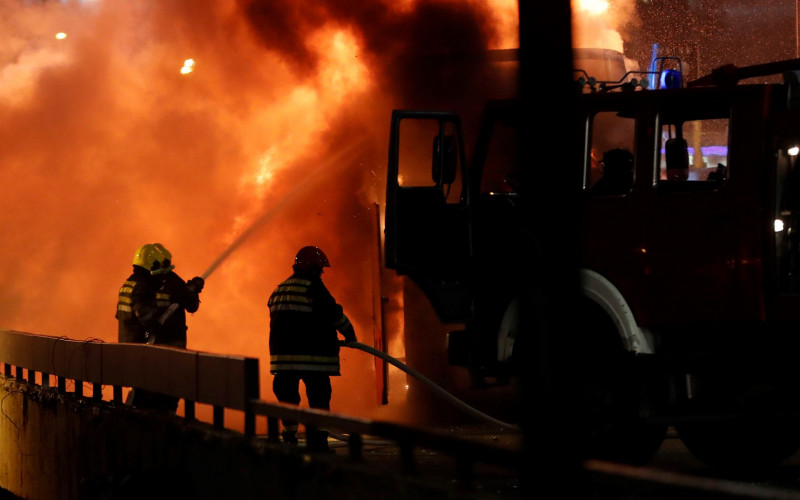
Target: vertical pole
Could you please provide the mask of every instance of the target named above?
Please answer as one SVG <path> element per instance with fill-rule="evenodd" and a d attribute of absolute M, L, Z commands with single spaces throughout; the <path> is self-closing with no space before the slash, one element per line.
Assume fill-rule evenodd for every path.
<path fill-rule="evenodd" d="M 195 419 L 195 402 L 188 400 L 184 400 L 184 411 L 185 419 L 190 421 Z"/>
<path fill-rule="evenodd" d="M 572 308 L 579 297 L 578 249 L 579 245 L 580 197 L 581 131 L 577 114 L 577 100 L 572 79 L 573 53 L 570 2 L 528 2 L 519 0 L 520 38 L 520 94 L 524 119 L 520 128 L 520 197 L 536 260 L 522 270 L 520 278 L 532 288 L 525 298 L 527 307 L 536 312 L 521 325 L 527 333 L 516 338 L 514 357 L 519 359 L 523 438 L 522 492 L 528 499 L 557 490 L 565 497 L 587 498 L 589 483 L 582 466 L 584 437 L 575 395 L 580 393 L 579 376 L 581 368 L 571 356 L 570 340 L 576 336 L 577 324 Z M 543 99 L 556 104 L 556 112 L 549 114 L 543 128 L 540 109 Z M 549 168 L 566 162 L 570 168 Z M 547 78 L 542 77 L 542 68 L 547 68 Z"/>
<path fill-rule="evenodd" d="M 268 416 L 267 419 L 267 436 L 270 441 L 278 441 L 280 432 L 279 427 L 279 419 L 274 417 Z"/>
<path fill-rule="evenodd" d="M 255 435 L 255 414 L 251 411 L 247 410 L 249 411 L 245 411 L 245 434 L 247 437 L 251 437 Z"/>
<path fill-rule="evenodd" d="M 220 429 L 224 428 L 224 407 L 215 405 L 213 408 L 213 423 L 214 427 Z"/>
<path fill-rule="evenodd" d="M 373 266 L 374 277 L 373 282 L 373 321 L 375 348 L 386 353 L 386 337 L 384 312 L 385 298 L 383 294 L 382 249 L 380 205 L 375 202 L 375 224 L 376 250 L 374 255 L 376 260 Z M 388 404 L 388 381 L 387 370 L 388 366 L 386 361 L 376 357 L 374 360 L 377 377 L 378 389 L 377 393 L 380 404 L 384 405 Z"/>

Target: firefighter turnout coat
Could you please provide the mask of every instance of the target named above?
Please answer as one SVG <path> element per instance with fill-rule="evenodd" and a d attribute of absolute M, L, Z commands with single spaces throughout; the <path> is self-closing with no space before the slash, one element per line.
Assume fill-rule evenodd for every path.
<path fill-rule="evenodd" d="M 269 338 L 270 358 L 270 370 L 272 374 L 289 371 L 314 372 L 330 375 L 340 375 L 339 346 L 337 331 L 342 333 L 346 341 L 355 341 L 355 333 L 352 325 L 340 306 L 334 299 L 318 276 L 311 277 L 295 272 L 292 276 L 280 284 L 271 295 L 268 303 L 270 311 L 270 334 Z"/>

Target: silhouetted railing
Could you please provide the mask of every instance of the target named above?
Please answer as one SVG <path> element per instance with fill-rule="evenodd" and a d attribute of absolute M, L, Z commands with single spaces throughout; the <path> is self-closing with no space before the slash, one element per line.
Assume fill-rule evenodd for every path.
<path fill-rule="evenodd" d="M 50 386 L 51 375 L 56 378 L 58 391 L 66 392 L 67 380 L 74 380 L 74 395 L 83 398 L 84 382 L 92 385 L 91 399 L 102 400 L 102 386 L 112 386 L 114 402 L 122 403 L 123 388 L 136 387 L 184 399 L 186 419 L 195 419 L 195 403 L 213 405 L 213 426 L 224 428 L 223 416 L 226 408 L 245 412 L 244 435 L 255 436 L 255 420 L 257 416 L 267 417 L 267 440 L 278 441 L 280 419 L 298 421 L 309 431 L 320 429 L 347 434 L 350 457 L 361 459 L 365 436 L 388 440 L 397 444 L 404 470 L 412 474 L 416 472 L 414 449 L 423 448 L 438 451 L 453 457 L 459 480 L 472 480 L 473 465 L 477 462 L 514 468 L 520 464 L 521 450 L 510 449 L 402 425 L 340 415 L 329 412 L 276 403 L 269 403 L 259 399 L 259 364 L 257 358 L 215 354 L 154 345 L 112 343 L 90 340 L 81 341 L 0 329 L 0 357 L 4 375 L 36 384 L 38 372 L 41 386 Z"/>

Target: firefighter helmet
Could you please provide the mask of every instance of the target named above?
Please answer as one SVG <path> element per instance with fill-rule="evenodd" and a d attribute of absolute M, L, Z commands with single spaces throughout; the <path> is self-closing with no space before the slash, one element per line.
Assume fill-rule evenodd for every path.
<path fill-rule="evenodd" d="M 156 247 L 163 257 L 162 265 L 161 267 L 164 273 L 168 272 L 176 267 L 171 263 L 172 254 L 160 243 L 154 243 L 153 246 Z"/>
<path fill-rule="evenodd" d="M 314 246 L 306 246 L 299 250 L 295 258 L 294 268 L 300 270 L 310 270 L 312 269 L 321 271 L 323 267 L 330 267 L 328 259 L 322 250 Z"/>
<path fill-rule="evenodd" d="M 145 244 L 137 250 L 133 260 L 133 265 L 141 267 L 149 271 L 152 275 L 163 274 L 175 267 L 170 265 L 168 255 L 170 253 L 159 244 Z"/>

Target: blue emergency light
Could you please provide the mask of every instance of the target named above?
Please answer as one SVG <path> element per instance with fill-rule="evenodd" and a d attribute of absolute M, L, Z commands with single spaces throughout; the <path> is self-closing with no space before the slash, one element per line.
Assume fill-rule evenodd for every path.
<path fill-rule="evenodd" d="M 674 69 L 668 69 L 661 72 L 660 79 L 660 83 L 659 88 L 664 89 L 674 89 L 682 87 L 681 78 L 681 71 Z"/>

